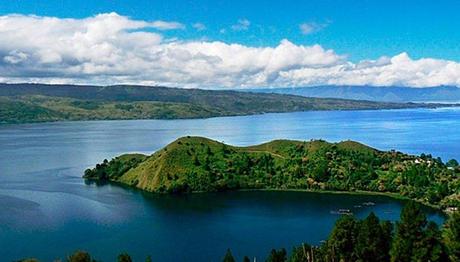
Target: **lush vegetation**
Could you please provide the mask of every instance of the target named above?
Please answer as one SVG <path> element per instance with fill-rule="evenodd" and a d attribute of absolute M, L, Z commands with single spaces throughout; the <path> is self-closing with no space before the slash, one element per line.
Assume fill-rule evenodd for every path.
<path fill-rule="evenodd" d="M 236 147 L 201 137 L 182 137 L 150 156 L 136 155 L 124 155 L 102 163 L 92 169 L 86 170 L 84 177 L 88 179 L 117 182 L 152 192 L 163 193 L 205 192 L 244 189 L 297 189 L 304 190 L 355 191 L 377 192 L 405 197 L 436 206 L 453 209 L 460 206 L 460 168 L 456 160 L 451 160 L 445 163 L 439 158 L 434 158 L 430 155 L 413 156 L 394 151 L 383 152 L 352 141 L 346 141 L 338 143 L 330 143 L 320 140 L 306 142 L 283 140 L 277 140 L 257 146 L 243 147 Z"/>
<path fill-rule="evenodd" d="M 272 112 L 285 112 L 315 110 L 383 109 L 396 108 L 435 107 L 440 106 L 435 104 L 422 104 L 377 102 L 323 98 L 309 98 L 298 96 L 277 94 L 225 91 L 139 86 L 85 86 L 63 85 L 23 84 L 0 84 L 0 123 L 18 123 L 51 121 L 80 120 L 129 119 L 159 119 L 202 118 L 223 116 L 257 114 Z"/>
<path fill-rule="evenodd" d="M 272 249 L 265 261 L 270 262 L 331 262 L 336 261 L 387 262 L 403 262 L 424 261 L 428 262 L 449 261 L 460 261 L 460 213 L 455 213 L 448 219 L 441 231 L 436 223 L 427 221 L 426 217 L 418 205 L 410 201 L 402 211 L 400 221 L 395 224 L 388 221 L 381 221 L 372 213 L 362 221 L 351 216 L 343 216 L 336 223 L 328 239 L 318 247 L 307 244 L 302 244 L 293 248 L 290 257 L 284 248 L 278 250 Z M 236 261 L 228 249 L 223 261 L 228 262 Z M 250 261 L 246 256 L 242 261 Z"/>
<path fill-rule="evenodd" d="M 441 230 L 435 222 L 428 222 L 419 205 L 414 202 L 409 202 L 401 212 L 400 221 L 395 224 L 388 221 L 381 221 L 372 213 L 362 220 L 346 215 L 338 219 L 327 240 L 318 246 L 311 245 L 303 243 L 293 248 L 289 255 L 285 248 L 271 250 L 265 261 L 270 262 L 337 262 L 343 261 L 378 262 L 410 262 L 414 261 L 439 262 L 455 262 L 460 261 L 460 212 L 453 213 L 447 220 Z M 78 251 L 66 258 L 68 262 L 90 262 L 95 261 L 88 252 Z M 132 262 L 131 257 L 125 252 L 116 257 L 118 262 Z M 221 261 L 226 262 L 233 262 L 237 261 L 228 249 Z M 254 261 L 245 255 L 241 260 L 245 262 Z M 148 256 L 145 261 L 151 262 L 152 258 Z M 38 260 L 21 260 L 32 262 Z"/>
<path fill-rule="evenodd" d="M 227 115 L 219 109 L 184 103 L 178 103 L 147 101 L 125 102 L 103 101 L 80 100 L 67 98 L 39 96 L 25 96 L 13 98 L 0 96 L 0 124 L 30 123 L 37 122 L 63 121 L 70 120 L 101 120 L 132 119 L 167 119 L 190 118 L 203 118 L 223 115 Z"/>

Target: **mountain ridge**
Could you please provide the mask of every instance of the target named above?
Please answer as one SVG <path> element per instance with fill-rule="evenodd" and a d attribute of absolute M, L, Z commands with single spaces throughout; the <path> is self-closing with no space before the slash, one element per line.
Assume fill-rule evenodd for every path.
<path fill-rule="evenodd" d="M 352 99 L 373 101 L 386 102 L 460 102 L 460 88 L 453 86 L 444 86 L 420 88 L 392 86 L 313 86 L 311 87 L 277 88 L 272 88 L 250 89 L 250 91 L 255 92 L 267 93 L 286 94 L 298 95 L 307 97 L 330 98 Z"/>
<path fill-rule="evenodd" d="M 305 97 L 296 95 L 248 92 L 229 90 L 184 89 L 159 86 L 144 86 L 122 85 L 105 86 L 81 85 L 13 84 L 0 84 L 0 124 L 9 124 L 60 121 L 87 120 L 117 120 L 140 119 L 175 119 L 202 118 L 288 112 L 319 110 L 365 110 L 388 109 L 423 108 L 433 108 L 453 105 L 380 102 L 345 99 Z"/>

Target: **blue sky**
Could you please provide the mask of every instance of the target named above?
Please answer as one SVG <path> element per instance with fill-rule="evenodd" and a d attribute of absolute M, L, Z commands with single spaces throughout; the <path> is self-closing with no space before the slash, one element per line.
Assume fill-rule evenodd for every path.
<path fill-rule="evenodd" d="M 91 1 L 85 0 L 9 0 L 0 2 L 0 13 L 4 15 L 14 13 L 73 18 L 83 18 L 100 13 L 115 12 L 135 19 L 179 21 L 191 28 L 191 24 L 199 22 L 206 26 L 207 30 L 184 30 L 177 32 L 167 32 L 167 36 L 189 39 L 199 39 L 204 38 L 253 46 L 275 46 L 283 39 L 288 39 L 294 43 L 307 45 L 318 44 L 334 50 L 338 53 L 348 55 L 350 60 L 374 59 L 383 55 L 392 56 L 406 51 L 413 58 L 430 57 L 460 61 L 460 20 L 458 16 L 460 1 L 432 1 L 414 0 L 398 1 L 388 0 L 384 1 L 352 0 L 269 1 L 258 0 L 254 1 L 242 0 L 229 1 L 211 0 L 182 1 L 178 0 L 158 1 L 140 0 L 142 1 L 110 0 Z M 251 25 L 248 30 L 235 32 L 227 29 L 225 34 L 220 32 L 222 28 L 227 28 L 236 23 L 238 19 L 248 19 Z M 302 23 L 313 23 L 324 26 L 321 30 L 307 35 L 301 34 L 298 26 Z"/>
<path fill-rule="evenodd" d="M 326 85 L 360 85 L 426 87 L 447 85 L 460 87 L 460 20 L 457 16 L 460 9 L 460 1 L 388 0 L 384 1 L 356 0 L 265 1 L 236 0 L 232 1 L 210 0 L 181 1 L 75 0 L 0 0 L 0 82 L 31 82 L 97 84 L 142 84 L 210 88 L 290 87 Z"/>

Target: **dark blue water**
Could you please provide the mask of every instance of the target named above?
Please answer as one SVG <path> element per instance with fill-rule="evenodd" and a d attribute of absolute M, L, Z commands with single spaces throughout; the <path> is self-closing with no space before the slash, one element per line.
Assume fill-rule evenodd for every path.
<path fill-rule="evenodd" d="M 86 249 L 103 261 L 113 261 L 118 253 L 125 250 L 140 262 L 149 254 L 157 261 L 218 261 L 230 247 L 241 261 L 242 255 L 256 256 L 262 261 L 272 247 L 289 247 L 302 242 L 318 243 L 326 237 L 338 217 L 330 212 L 342 208 L 352 209 L 357 216 L 362 217 L 373 211 L 383 218 L 397 220 L 402 203 L 398 201 L 382 197 L 319 194 L 292 192 L 239 192 L 216 194 L 196 194 L 185 196 L 156 196 L 114 186 L 88 185 L 80 178 L 84 169 L 102 160 L 127 152 L 150 153 L 183 135 L 202 135 L 237 145 L 255 144 L 278 138 L 301 139 L 305 140 L 320 138 L 335 141 L 350 139 L 359 141 L 381 149 L 395 149 L 409 153 L 427 152 L 445 159 L 460 158 L 460 109 L 323 112 L 310 112 L 207 119 L 203 120 L 139 121 L 111 121 L 77 122 L 0 126 L 0 257 L 5 261 L 33 256 L 49 261 L 78 249 Z M 375 206 L 359 208 L 355 206 L 368 201 L 376 202 Z M 443 218 L 428 210 L 431 219 L 441 222 Z"/>

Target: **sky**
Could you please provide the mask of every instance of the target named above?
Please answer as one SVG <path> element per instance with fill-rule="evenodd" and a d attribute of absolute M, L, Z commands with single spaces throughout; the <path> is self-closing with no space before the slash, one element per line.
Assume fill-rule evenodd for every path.
<path fill-rule="evenodd" d="M 185 0 L 152 1 L 102 0 L 98 1 L 76 0 L 0 0 L 0 82 L 27 82 L 105 84 L 127 83 L 212 88 L 290 87 L 324 85 L 360 85 L 425 87 L 444 85 L 460 86 L 460 20 L 458 16 L 460 1 L 395 0 L 379 1 L 363 0 L 255 1 Z"/>

